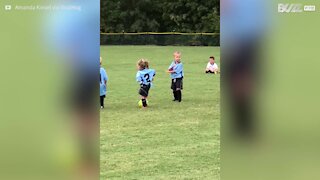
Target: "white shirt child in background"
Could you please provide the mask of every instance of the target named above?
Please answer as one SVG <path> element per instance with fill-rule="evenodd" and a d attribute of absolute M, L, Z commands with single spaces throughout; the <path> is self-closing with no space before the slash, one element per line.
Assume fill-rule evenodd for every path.
<path fill-rule="evenodd" d="M 216 65 L 215 60 L 213 56 L 211 56 L 207 65 L 205 72 L 207 73 L 211 73 L 215 74 L 219 73 L 219 69 L 217 63 Z"/>

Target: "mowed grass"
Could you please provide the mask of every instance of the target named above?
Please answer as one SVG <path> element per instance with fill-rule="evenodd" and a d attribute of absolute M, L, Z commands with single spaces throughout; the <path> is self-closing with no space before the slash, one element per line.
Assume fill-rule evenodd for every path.
<path fill-rule="evenodd" d="M 103 64 L 109 77 L 108 92 L 105 102 L 105 109 L 101 110 L 100 117 L 100 171 L 101 179 L 162 179 L 166 180 L 171 179 L 219 179 L 220 171 L 219 157 L 220 153 L 220 75 L 205 74 L 204 70 L 209 56 L 214 55 L 219 66 L 220 63 L 220 47 L 142 46 L 101 46 L 101 53 Z M 138 94 L 139 84 L 135 81 L 136 69 L 136 63 L 140 57 L 150 60 L 150 67 L 156 70 L 156 76 L 154 82 L 154 87 L 150 90 L 149 99 L 149 107 L 145 110 L 138 108 L 138 102 L 140 98 Z M 182 103 L 172 102 L 172 92 L 170 88 L 171 80 L 169 75 L 165 72 L 172 61 L 175 50 L 181 51 L 185 74 L 184 81 L 183 99 Z"/>

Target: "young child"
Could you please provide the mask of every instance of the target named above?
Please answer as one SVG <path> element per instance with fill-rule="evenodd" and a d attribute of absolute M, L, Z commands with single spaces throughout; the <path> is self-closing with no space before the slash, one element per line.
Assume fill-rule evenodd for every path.
<path fill-rule="evenodd" d="M 211 73 L 215 74 L 219 73 L 219 69 L 217 63 L 216 65 L 214 56 L 211 56 L 209 59 L 209 61 L 206 68 L 205 72 L 207 73 Z"/>
<path fill-rule="evenodd" d="M 136 75 L 136 79 L 138 83 L 139 81 L 140 86 L 139 93 L 141 95 L 141 99 L 143 107 L 144 108 L 145 108 L 149 105 L 147 105 L 147 100 L 150 88 L 152 84 L 153 79 L 156 74 L 154 69 L 149 69 L 149 63 L 148 61 L 144 59 L 140 59 L 137 63 L 137 67 L 138 71 Z"/>
<path fill-rule="evenodd" d="M 104 107 L 104 99 L 106 95 L 107 91 L 107 85 L 108 77 L 105 69 L 101 66 L 102 64 L 102 59 L 100 56 L 100 105 L 102 110 Z"/>
<path fill-rule="evenodd" d="M 181 90 L 183 89 L 183 79 L 184 75 L 183 70 L 183 65 L 181 61 L 181 52 L 176 51 L 173 55 L 174 56 L 174 60 L 169 67 L 167 72 L 171 74 L 172 83 L 171 84 L 171 89 L 173 90 L 173 94 L 174 98 L 173 101 L 176 101 L 181 102 L 182 98 L 182 94 Z"/>

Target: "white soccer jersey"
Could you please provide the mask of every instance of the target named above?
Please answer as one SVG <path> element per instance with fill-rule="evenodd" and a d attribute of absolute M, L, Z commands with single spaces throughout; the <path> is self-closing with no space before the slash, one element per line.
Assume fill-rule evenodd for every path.
<path fill-rule="evenodd" d="M 218 65 L 216 63 L 212 64 L 209 62 L 208 61 L 207 68 L 208 69 L 211 71 L 215 71 L 218 70 Z"/>

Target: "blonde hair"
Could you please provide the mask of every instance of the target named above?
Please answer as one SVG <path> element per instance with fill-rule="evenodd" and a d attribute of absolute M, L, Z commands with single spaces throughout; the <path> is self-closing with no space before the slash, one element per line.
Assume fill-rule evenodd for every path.
<path fill-rule="evenodd" d="M 148 60 L 144 59 L 140 59 L 137 63 L 137 64 L 140 68 L 141 69 L 149 68 L 149 64 Z"/>
<path fill-rule="evenodd" d="M 174 55 L 181 55 L 181 52 L 177 51 L 176 52 L 175 50 Z"/>

